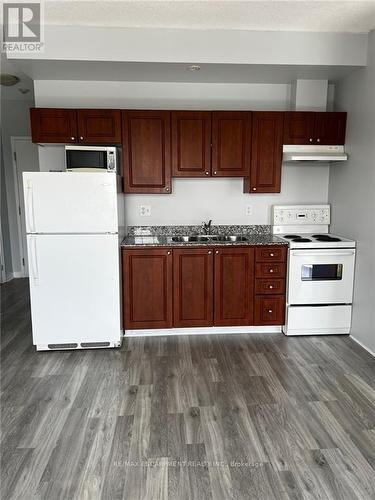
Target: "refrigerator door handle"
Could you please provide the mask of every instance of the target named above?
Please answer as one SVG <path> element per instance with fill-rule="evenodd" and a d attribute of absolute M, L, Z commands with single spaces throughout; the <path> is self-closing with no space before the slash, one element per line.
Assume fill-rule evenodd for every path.
<path fill-rule="evenodd" d="M 27 232 L 31 233 L 36 232 L 35 227 L 35 216 L 34 211 L 33 194 L 33 190 L 32 181 L 28 179 L 26 187 L 27 192 L 26 199 L 26 213 L 27 215 L 26 220 L 27 228 Z"/>
<path fill-rule="evenodd" d="M 39 284 L 38 264 L 37 255 L 37 238 L 34 236 L 30 236 L 30 255 L 31 269 L 32 279 L 34 286 L 38 286 Z"/>

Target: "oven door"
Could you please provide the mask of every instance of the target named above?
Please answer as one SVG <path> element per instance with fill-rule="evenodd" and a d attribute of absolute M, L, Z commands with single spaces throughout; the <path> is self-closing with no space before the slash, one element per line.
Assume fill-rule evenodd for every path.
<path fill-rule="evenodd" d="M 305 250 L 289 250 L 289 268 L 288 301 L 288 305 L 301 304 L 352 304 L 355 255 L 355 249 L 307 249 Z"/>

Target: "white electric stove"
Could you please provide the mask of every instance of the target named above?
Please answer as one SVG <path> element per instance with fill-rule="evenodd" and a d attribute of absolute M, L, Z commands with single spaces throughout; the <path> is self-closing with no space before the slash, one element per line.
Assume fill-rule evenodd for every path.
<path fill-rule="evenodd" d="M 286 322 L 282 331 L 287 335 L 303 335 L 346 334 L 350 333 L 356 246 L 355 241 L 347 238 L 329 233 L 330 215 L 330 205 L 307 205 L 289 206 L 273 206 L 273 233 L 288 243 L 288 278 L 287 289 Z"/>

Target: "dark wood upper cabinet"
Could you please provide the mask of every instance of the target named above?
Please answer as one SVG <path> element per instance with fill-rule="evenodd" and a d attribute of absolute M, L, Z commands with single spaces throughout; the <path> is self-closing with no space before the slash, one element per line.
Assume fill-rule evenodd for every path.
<path fill-rule="evenodd" d="M 124 322 L 125 329 L 154 328 L 172 328 L 172 251 L 167 249 L 154 249 L 145 250 L 139 249 L 123 250 L 122 254 L 123 262 L 123 272 Z"/>
<path fill-rule="evenodd" d="M 129 111 L 122 111 L 123 156 L 124 168 L 124 191 L 130 193 L 170 193 L 171 189 L 170 112 L 166 111 Z"/>
<path fill-rule="evenodd" d="M 286 112 L 284 120 L 284 144 L 310 144 L 314 143 L 315 116 L 315 112 Z"/>
<path fill-rule="evenodd" d="M 284 119 L 284 113 L 280 112 L 253 112 L 251 161 L 250 176 L 244 179 L 244 192 L 257 193 L 277 193 L 281 191 L 282 151 L 283 125 Z"/>
<path fill-rule="evenodd" d="M 77 113 L 75 109 L 45 108 L 31 108 L 30 111 L 32 137 L 32 141 L 36 143 L 73 143 L 77 142 Z"/>
<path fill-rule="evenodd" d="M 212 112 L 212 175 L 216 177 L 243 177 L 249 175 L 250 165 L 251 135 L 251 112 L 240 111 L 238 112 L 228 111 Z"/>
<path fill-rule="evenodd" d="M 173 249 L 173 272 L 174 302 L 174 327 L 197 327 L 212 326 L 213 322 L 213 250 L 205 248 L 195 249 L 191 248 Z"/>
<path fill-rule="evenodd" d="M 178 177 L 205 177 L 211 175 L 211 112 L 191 111 L 173 111 L 171 115 L 172 117 L 172 160 L 173 176 Z"/>
<path fill-rule="evenodd" d="M 284 144 L 291 144 L 338 145 L 345 145 L 346 120 L 347 113 L 343 112 L 286 112 L 284 124 Z"/>
<path fill-rule="evenodd" d="M 224 326 L 249 325 L 253 324 L 254 276 L 254 248 L 243 248 L 225 247 L 214 250 L 214 267 L 215 271 L 214 286 L 215 305 L 214 322 L 215 326 Z"/>
<path fill-rule="evenodd" d="M 347 112 L 322 112 L 320 113 L 316 113 L 315 129 L 314 136 L 316 143 L 327 145 L 344 145 L 345 143 Z"/>
<path fill-rule="evenodd" d="M 78 123 L 78 141 L 82 143 L 93 144 L 121 144 L 121 113 L 119 110 L 101 109 L 81 109 L 77 111 Z"/>

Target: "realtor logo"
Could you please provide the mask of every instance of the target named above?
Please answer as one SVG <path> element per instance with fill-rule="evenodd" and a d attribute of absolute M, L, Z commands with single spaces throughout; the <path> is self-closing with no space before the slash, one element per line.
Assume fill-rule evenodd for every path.
<path fill-rule="evenodd" d="M 41 40 L 42 30 L 41 15 L 42 11 L 41 7 L 41 3 L 32 3 L 27 2 L 23 3 L 3 3 L 3 14 L 4 26 L 2 47 L 4 52 L 41 52 L 44 45 Z"/>

